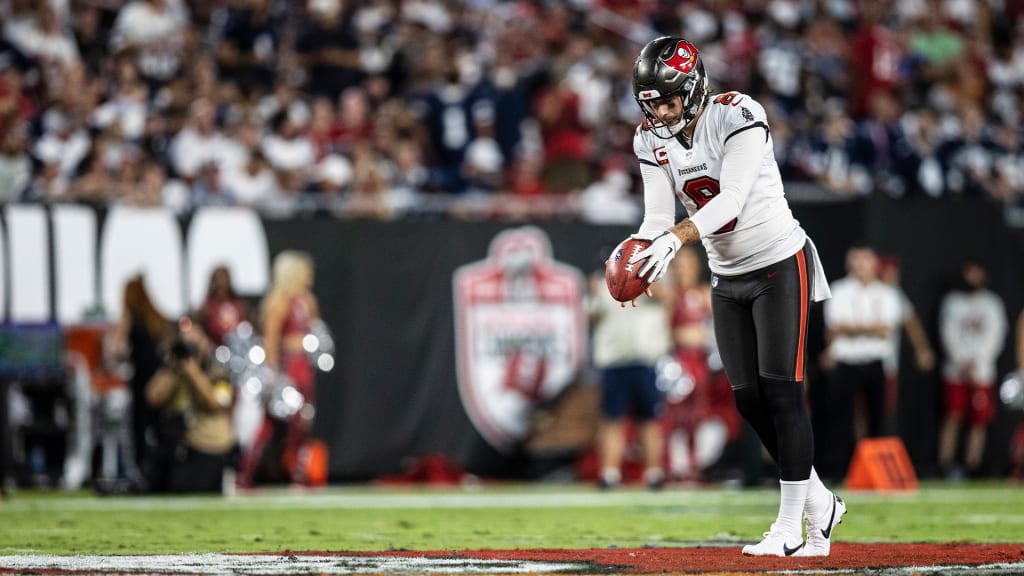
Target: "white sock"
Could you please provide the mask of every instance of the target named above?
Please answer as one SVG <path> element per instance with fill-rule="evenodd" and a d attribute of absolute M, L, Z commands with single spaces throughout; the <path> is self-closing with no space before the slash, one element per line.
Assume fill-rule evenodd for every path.
<path fill-rule="evenodd" d="M 802 519 L 804 507 L 807 499 L 810 480 L 803 481 L 780 481 L 781 493 L 780 509 L 775 524 L 776 528 L 781 529 L 788 537 L 790 544 L 802 539 Z"/>
<path fill-rule="evenodd" d="M 805 509 L 806 513 L 815 518 L 821 515 L 823 511 L 828 509 L 832 500 L 832 493 L 828 490 L 820 479 L 815 469 L 812 466 L 809 481 L 809 485 Z"/>
<path fill-rule="evenodd" d="M 611 484 L 616 484 L 620 483 L 621 479 L 621 473 L 619 469 L 613 468 L 604 468 L 601 473 L 601 477 L 606 483 Z"/>

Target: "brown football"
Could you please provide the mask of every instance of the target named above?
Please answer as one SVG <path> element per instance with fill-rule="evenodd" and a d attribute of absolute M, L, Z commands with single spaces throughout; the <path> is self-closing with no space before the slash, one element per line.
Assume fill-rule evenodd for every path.
<path fill-rule="evenodd" d="M 614 249 L 606 261 L 605 266 L 605 276 L 608 289 L 613 298 L 620 302 L 629 302 L 645 293 L 650 283 L 637 275 L 644 261 L 629 265 L 629 260 L 636 254 L 650 246 L 651 241 L 627 238 Z"/>

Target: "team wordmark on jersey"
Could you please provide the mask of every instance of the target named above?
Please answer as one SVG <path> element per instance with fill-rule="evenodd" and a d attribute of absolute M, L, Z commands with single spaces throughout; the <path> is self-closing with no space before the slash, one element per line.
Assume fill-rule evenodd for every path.
<path fill-rule="evenodd" d="M 709 169 L 706 163 L 702 163 L 699 165 L 686 168 L 681 168 L 677 169 L 679 176 L 683 176 L 700 172 L 705 172 Z"/>
<path fill-rule="evenodd" d="M 475 427 L 490 444 L 501 451 L 510 450 L 529 433 L 530 416 L 537 404 L 558 394 L 572 381 L 582 366 L 586 334 L 582 304 L 583 278 L 577 269 L 553 260 L 550 241 L 544 232 L 533 226 L 501 232 L 491 243 L 487 259 L 461 266 L 455 273 L 454 286 L 458 388 L 463 404 Z"/>

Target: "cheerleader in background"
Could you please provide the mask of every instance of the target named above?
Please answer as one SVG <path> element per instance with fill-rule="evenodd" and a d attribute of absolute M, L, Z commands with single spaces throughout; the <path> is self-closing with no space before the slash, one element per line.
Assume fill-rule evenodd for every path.
<path fill-rule="evenodd" d="M 273 285 L 261 304 L 260 317 L 266 355 L 266 365 L 277 373 L 287 376 L 304 398 L 306 407 L 283 421 L 265 412 L 263 423 L 252 446 L 244 456 L 238 484 L 244 487 L 251 486 L 256 472 L 264 458 L 264 453 L 276 436 L 275 446 L 280 446 L 280 454 L 274 454 L 270 465 L 276 470 L 282 467 L 291 483 L 305 484 L 307 480 L 304 467 L 300 463 L 300 452 L 309 440 L 312 421 L 310 409 L 314 402 L 314 372 L 302 343 L 312 324 L 320 318 L 318 301 L 312 290 L 314 275 L 313 261 L 307 253 L 294 251 L 283 251 L 275 258 L 273 266 Z"/>

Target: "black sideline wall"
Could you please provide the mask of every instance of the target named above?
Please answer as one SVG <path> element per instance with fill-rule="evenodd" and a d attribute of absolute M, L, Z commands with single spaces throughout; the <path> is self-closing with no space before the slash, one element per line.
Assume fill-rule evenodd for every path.
<path fill-rule="evenodd" d="M 270 255 L 285 249 L 304 249 L 313 255 L 317 268 L 315 290 L 322 304 L 324 318 L 335 333 L 338 347 L 337 367 L 330 375 L 318 375 L 318 415 L 315 433 L 330 445 L 330 474 L 333 481 L 361 480 L 399 472 L 409 459 L 441 451 L 471 471 L 486 475 L 520 476 L 527 466 L 517 455 L 498 456 L 475 431 L 463 409 L 456 384 L 452 276 L 458 266 L 483 259 L 495 234 L 524 223 L 460 222 L 350 222 L 315 220 L 265 221 Z M 903 267 L 903 288 L 913 301 L 937 350 L 936 319 L 940 299 L 954 279 L 961 261 L 969 255 L 980 259 L 989 269 L 992 288 L 1004 298 L 1011 327 L 1021 309 L 1024 283 L 1024 254 L 1020 234 L 1005 227 L 1000 208 L 985 201 L 943 202 L 875 200 L 793 206 L 794 213 L 814 239 L 830 280 L 844 276 L 845 251 L 853 243 L 867 243 L 883 254 L 900 257 Z M 901 384 L 899 431 L 920 474 L 932 475 L 941 393 L 937 376 L 908 374 Z M 554 258 L 588 273 L 601 268 L 603 255 L 630 232 L 629 228 L 592 226 L 574 222 L 536 222 L 550 237 Z M 1004 472 L 1009 435 L 1019 416 L 1003 412 L 993 426 L 988 456 L 992 474 Z M 821 376 L 815 365 L 823 345 L 820 305 L 812 316 L 808 377 L 813 399 Z M 998 371 L 1003 375 L 1013 368 L 1012 328 Z"/>

